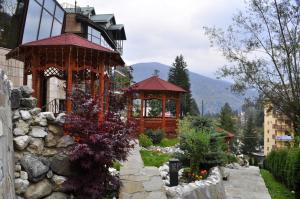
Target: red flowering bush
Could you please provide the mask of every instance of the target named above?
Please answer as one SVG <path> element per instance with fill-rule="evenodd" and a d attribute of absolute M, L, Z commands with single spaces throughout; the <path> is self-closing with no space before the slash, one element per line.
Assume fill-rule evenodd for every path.
<path fill-rule="evenodd" d="M 72 172 L 75 174 L 70 177 L 64 185 L 66 191 L 74 194 L 77 199 L 97 199 L 105 197 L 111 190 L 118 190 L 120 184 L 118 178 L 110 174 L 109 169 L 116 160 L 121 161 L 126 160 L 128 153 L 133 146 L 130 142 L 134 136 L 135 126 L 133 122 L 125 122 L 120 119 L 120 110 L 116 107 L 110 109 L 114 112 L 107 113 L 103 123 L 99 125 L 98 120 L 98 115 L 99 109 L 97 99 L 93 99 L 85 93 L 77 89 L 72 99 L 74 107 L 74 112 L 66 116 L 65 131 L 76 140 L 76 144 L 69 150 Z M 120 104 L 115 102 L 111 104 Z"/>

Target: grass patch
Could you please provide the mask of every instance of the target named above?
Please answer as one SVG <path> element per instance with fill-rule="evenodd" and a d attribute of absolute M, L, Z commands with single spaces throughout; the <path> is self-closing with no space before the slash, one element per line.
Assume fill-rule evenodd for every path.
<path fill-rule="evenodd" d="M 120 171 L 120 169 L 122 165 L 119 161 L 115 161 L 113 164 L 113 168 L 117 170 L 118 171 Z"/>
<path fill-rule="evenodd" d="M 164 147 L 168 147 L 173 146 L 179 143 L 179 139 L 177 138 L 170 139 L 166 138 L 162 139 L 162 141 L 158 144 L 156 145 L 159 146 Z"/>
<path fill-rule="evenodd" d="M 277 181 L 269 171 L 262 169 L 261 170 L 261 174 L 264 180 L 270 194 L 272 199 L 294 199 L 295 197 L 293 193 L 284 186 L 284 185 Z"/>
<path fill-rule="evenodd" d="M 141 150 L 140 152 L 145 166 L 152 166 L 159 167 L 161 166 L 171 158 L 170 155 L 161 153 L 156 151 L 151 151 Z"/>

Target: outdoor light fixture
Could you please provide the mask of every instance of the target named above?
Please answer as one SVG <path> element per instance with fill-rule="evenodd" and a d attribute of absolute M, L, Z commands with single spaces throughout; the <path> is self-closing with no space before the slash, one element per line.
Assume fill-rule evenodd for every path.
<path fill-rule="evenodd" d="M 170 181 L 170 185 L 171 187 L 173 186 L 177 186 L 178 184 L 178 172 L 181 166 L 181 164 L 179 160 L 177 159 L 170 159 L 169 164 Z"/>

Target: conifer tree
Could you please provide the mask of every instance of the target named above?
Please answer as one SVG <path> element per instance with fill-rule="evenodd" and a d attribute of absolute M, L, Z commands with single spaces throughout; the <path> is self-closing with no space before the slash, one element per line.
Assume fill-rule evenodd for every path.
<path fill-rule="evenodd" d="M 253 114 L 249 114 L 248 118 L 246 118 L 246 123 L 243 131 L 242 144 L 243 142 L 242 150 L 243 154 L 247 154 L 247 155 L 251 154 L 251 153 L 256 151 L 257 142 L 258 140 L 255 128 L 255 123 Z"/>
<path fill-rule="evenodd" d="M 221 107 L 220 118 L 220 124 L 221 128 L 222 128 L 227 131 L 234 132 L 234 125 L 233 116 L 233 112 L 229 104 L 227 103 L 226 102 L 222 108 Z"/>
<path fill-rule="evenodd" d="M 190 84 L 187 66 L 187 64 L 185 61 L 183 56 L 181 55 L 180 55 L 175 58 L 175 61 L 170 69 L 169 74 L 168 81 L 186 90 L 188 92 L 182 95 L 181 96 L 180 103 L 181 101 L 181 116 L 183 116 L 190 112 L 191 110 L 191 98 Z"/>

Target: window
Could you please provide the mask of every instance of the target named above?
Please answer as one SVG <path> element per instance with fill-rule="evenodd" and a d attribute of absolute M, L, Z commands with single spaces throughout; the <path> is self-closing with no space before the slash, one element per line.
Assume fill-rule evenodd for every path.
<path fill-rule="evenodd" d="M 114 50 L 111 47 L 102 36 L 100 31 L 97 30 L 89 26 L 88 27 L 87 36 L 88 40 L 96 44 L 100 45 L 109 49 Z"/>
<path fill-rule="evenodd" d="M 42 39 L 47 38 L 52 36 L 56 36 L 61 34 L 64 17 L 65 12 L 63 11 L 55 0 L 29 0 L 28 12 L 27 13 L 22 43 L 25 43 L 37 40 L 38 39 Z"/>

